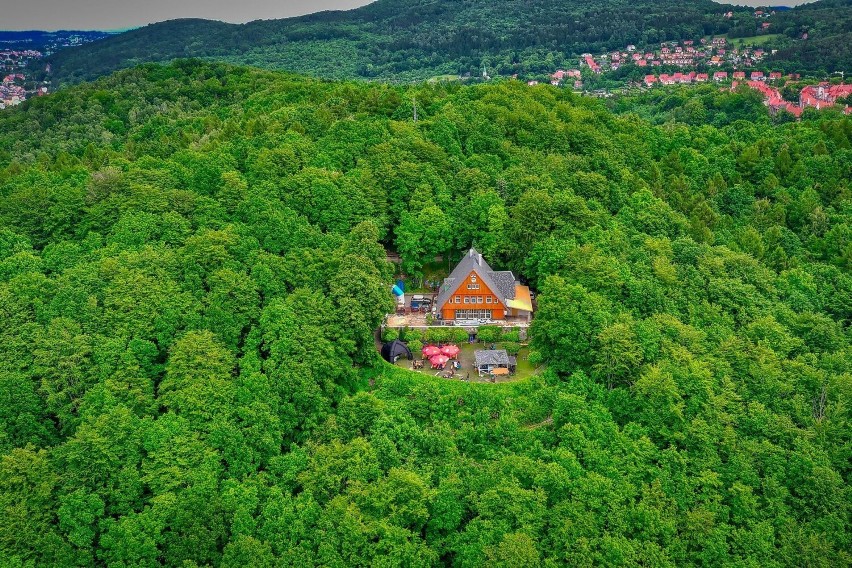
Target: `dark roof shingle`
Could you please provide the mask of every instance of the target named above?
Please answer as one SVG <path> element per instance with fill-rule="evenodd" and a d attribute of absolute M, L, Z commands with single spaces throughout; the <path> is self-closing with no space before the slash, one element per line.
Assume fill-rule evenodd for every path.
<path fill-rule="evenodd" d="M 466 255 L 462 258 L 449 276 L 445 279 L 440 288 L 436 303 L 437 308 L 440 309 L 446 303 L 456 290 L 459 282 L 464 280 L 470 272 L 475 271 L 487 287 L 494 293 L 499 296 L 499 301 L 505 305 L 506 299 L 514 299 L 514 288 L 515 282 L 514 275 L 509 271 L 493 271 L 486 261 L 475 249 L 471 248 Z"/>
<path fill-rule="evenodd" d="M 485 365 L 509 365 L 509 357 L 506 350 L 475 350 L 475 362 L 477 367 Z"/>

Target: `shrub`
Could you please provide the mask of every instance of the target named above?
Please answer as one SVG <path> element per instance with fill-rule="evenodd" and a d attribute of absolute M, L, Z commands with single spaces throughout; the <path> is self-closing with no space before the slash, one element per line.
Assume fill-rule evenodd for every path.
<path fill-rule="evenodd" d="M 386 342 L 392 341 L 399 338 L 399 331 L 394 328 L 387 327 L 383 331 L 381 336 L 383 341 Z"/>
<path fill-rule="evenodd" d="M 516 330 L 503 333 L 502 338 L 503 341 L 518 343 L 520 342 L 520 333 Z"/>
<path fill-rule="evenodd" d="M 448 341 L 451 330 L 446 328 L 431 328 L 426 331 L 425 337 L 427 341 L 435 343 L 444 342 Z"/>
<path fill-rule="evenodd" d="M 451 341 L 454 343 L 465 343 L 468 339 L 468 334 L 466 330 L 459 328 L 453 328 L 451 331 Z"/>
<path fill-rule="evenodd" d="M 417 341 L 423 341 L 423 330 L 406 328 L 402 331 L 401 336 L 402 340 L 406 342 Z"/>
<path fill-rule="evenodd" d="M 408 346 L 412 353 L 415 358 L 420 358 L 423 345 L 422 341 L 417 339 L 413 339 L 407 343 Z"/>
<path fill-rule="evenodd" d="M 543 359 L 542 354 L 538 351 L 531 351 L 528 356 L 528 360 L 533 367 L 538 367 L 542 363 Z"/>
<path fill-rule="evenodd" d="M 483 326 L 479 328 L 477 335 L 478 339 L 484 342 L 488 343 L 492 343 L 497 341 L 500 335 L 501 329 L 496 326 Z"/>
<path fill-rule="evenodd" d="M 510 355 L 516 356 L 519 352 L 521 348 L 520 344 L 515 342 L 506 342 L 501 345 L 507 352 Z"/>

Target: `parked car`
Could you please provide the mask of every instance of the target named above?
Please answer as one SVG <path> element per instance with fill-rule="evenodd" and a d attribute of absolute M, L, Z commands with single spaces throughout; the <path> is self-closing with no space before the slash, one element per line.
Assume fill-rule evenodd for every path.
<path fill-rule="evenodd" d="M 413 295 L 411 301 L 411 310 L 420 310 L 425 308 L 428 312 L 432 305 L 432 301 L 431 297 L 426 296 L 422 295 Z"/>

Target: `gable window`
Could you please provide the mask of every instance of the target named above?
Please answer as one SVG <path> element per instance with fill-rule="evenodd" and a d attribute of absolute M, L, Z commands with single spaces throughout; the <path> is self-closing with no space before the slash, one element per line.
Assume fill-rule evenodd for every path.
<path fill-rule="evenodd" d="M 461 297 L 459 296 L 455 296 L 454 301 L 456 304 L 460 304 L 461 302 Z"/>
<path fill-rule="evenodd" d="M 464 298 L 464 303 L 467 304 L 469 303 L 470 298 L 466 296 Z"/>
<path fill-rule="evenodd" d="M 492 298 L 491 296 L 487 296 L 486 298 L 486 302 L 487 304 L 491 304 L 492 302 Z"/>

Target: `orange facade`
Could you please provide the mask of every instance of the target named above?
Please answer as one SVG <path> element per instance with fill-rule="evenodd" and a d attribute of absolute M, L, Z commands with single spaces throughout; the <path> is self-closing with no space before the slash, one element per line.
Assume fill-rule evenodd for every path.
<path fill-rule="evenodd" d="M 505 318 L 505 308 L 498 298 L 482 281 L 477 275 L 475 271 L 471 271 L 457 287 L 453 294 L 444 305 L 440 307 L 442 318 L 446 320 L 463 319 L 491 319 L 500 320 Z"/>

